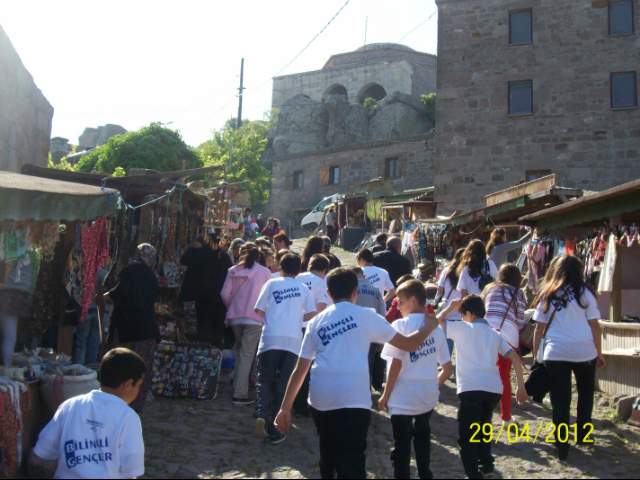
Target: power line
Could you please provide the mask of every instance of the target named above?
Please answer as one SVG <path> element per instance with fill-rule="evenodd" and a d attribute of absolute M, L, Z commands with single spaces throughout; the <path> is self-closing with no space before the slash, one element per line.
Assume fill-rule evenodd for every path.
<path fill-rule="evenodd" d="M 432 15 L 427 19 L 421 23 L 416 27 L 401 38 L 397 43 L 401 43 L 404 39 L 418 29 L 423 25 L 425 24 L 435 16 L 437 12 L 437 9 L 436 12 L 432 13 Z"/>

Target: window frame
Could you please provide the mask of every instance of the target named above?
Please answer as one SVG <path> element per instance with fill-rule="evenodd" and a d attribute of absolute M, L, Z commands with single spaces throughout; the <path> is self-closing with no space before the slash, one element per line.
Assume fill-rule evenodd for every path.
<path fill-rule="evenodd" d="M 635 35 L 635 2 L 632 0 L 609 0 L 607 4 L 608 20 L 608 36 L 614 37 L 631 35 Z M 625 33 L 612 33 L 612 5 L 616 3 L 631 3 L 631 32 Z"/>
<path fill-rule="evenodd" d="M 637 75 L 636 71 L 627 71 L 625 72 L 612 72 L 610 75 L 610 101 L 611 109 L 615 110 L 624 109 L 629 109 L 638 108 L 638 96 L 637 79 Z M 634 98 L 635 102 L 633 105 L 619 106 L 614 106 L 614 78 L 617 76 L 621 76 L 624 75 L 632 75 L 634 80 L 633 84 L 634 94 Z"/>
<path fill-rule="evenodd" d="M 302 171 L 295 171 L 293 174 L 293 189 L 302 189 L 304 186 L 304 172 Z M 299 184 L 298 182 L 298 177 L 300 180 Z"/>
<path fill-rule="evenodd" d="M 533 116 L 534 114 L 534 110 L 533 79 L 529 80 L 508 81 L 508 89 L 507 93 L 508 97 L 508 117 Z M 511 89 L 512 85 L 517 84 L 522 84 L 526 83 L 530 84 L 531 90 L 530 88 L 531 111 L 527 113 L 512 113 L 511 110 L 512 106 L 511 105 Z"/>
<path fill-rule="evenodd" d="M 522 9 L 511 11 L 509 11 L 509 28 L 508 43 L 510 46 L 514 46 L 531 45 L 533 42 L 533 8 L 527 9 Z M 521 14 L 526 12 L 530 14 L 530 39 L 528 42 L 516 43 L 512 43 L 512 19 L 513 15 Z"/>
<path fill-rule="evenodd" d="M 385 178 L 391 179 L 394 178 L 400 178 L 400 159 L 398 156 L 393 158 L 389 158 L 385 159 Z M 392 164 L 394 167 L 393 173 L 391 168 Z"/>
<path fill-rule="evenodd" d="M 340 167 L 338 166 L 331 166 L 329 171 L 330 173 L 329 180 L 329 184 L 331 185 L 335 185 L 340 183 Z M 336 176 L 336 171 L 337 173 L 337 179 Z"/>

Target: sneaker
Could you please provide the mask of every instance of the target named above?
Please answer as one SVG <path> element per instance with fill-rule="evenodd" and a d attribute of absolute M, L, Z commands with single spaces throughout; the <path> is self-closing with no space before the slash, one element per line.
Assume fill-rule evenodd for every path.
<path fill-rule="evenodd" d="M 287 437 L 283 434 L 280 434 L 280 433 L 276 431 L 270 436 L 269 441 L 271 445 L 277 445 L 285 441 Z"/>
<path fill-rule="evenodd" d="M 245 398 L 247 399 L 241 399 L 233 397 L 232 402 L 233 404 L 239 406 L 247 406 L 252 405 L 255 403 L 255 399 Z"/>
<path fill-rule="evenodd" d="M 507 421 L 503 421 L 502 424 L 503 424 L 503 428 L 506 430 L 508 429 L 510 425 L 514 425 L 518 426 L 518 424 L 513 416 L 511 419 Z"/>
<path fill-rule="evenodd" d="M 485 478 L 494 478 L 495 476 L 495 467 L 492 465 L 485 467 L 480 467 L 480 470 L 484 477 Z"/>
<path fill-rule="evenodd" d="M 266 429 L 266 420 L 263 418 L 257 418 L 255 423 L 254 434 L 255 437 L 261 439 L 265 439 L 268 437 Z"/>

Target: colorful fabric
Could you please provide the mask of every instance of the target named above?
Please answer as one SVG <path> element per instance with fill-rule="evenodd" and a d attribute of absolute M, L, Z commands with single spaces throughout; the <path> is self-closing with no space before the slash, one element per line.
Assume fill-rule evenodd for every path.
<path fill-rule="evenodd" d="M 2 244 L 0 250 L 0 261 L 4 261 L 11 260 L 22 257 L 26 254 L 28 245 L 31 243 L 29 237 L 29 228 L 25 229 L 13 229 L 4 231 L 2 235 Z"/>
<path fill-rule="evenodd" d="M 143 413 L 144 407 L 150 390 L 153 374 L 152 376 L 154 358 L 157 342 L 154 340 L 146 340 L 146 341 L 127 343 L 121 343 L 117 345 L 118 347 L 130 349 L 138 354 L 144 360 L 147 370 L 147 374 L 145 375 L 137 397 L 130 405 L 131 408 L 139 414 Z M 117 337 L 115 342 L 118 342 Z"/>
<path fill-rule="evenodd" d="M 46 254 L 41 263 L 36 286 L 32 301 L 30 332 L 33 337 L 41 338 L 48 327 L 54 323 L 57 323 L 60 311 L 60 304 L 61 290 L 59 286 L 59 276 L 64 267 L 64 242 L 58 241 L 52 256 L 48 258 Z"/>
<path fill-rule="evenodd" d="M 140 264 L 145 265 L 150 268 L 153 268 L 156 264 L 156 257 L 157 253 L 155 248 L 149 244 L 140 244 L 137 248 L 132 258 L 130 259 L 129 264 Z"/>
<path fill-rule="evenodd" d="M 0 414 L 0 424 L 2 427 L 0 430 L 0 474 L 12 478 L 22 461 L 23 413 L 30 409 L 30 395 L 28 390 L 16 389 L 10 391 L 11 387 L 0 382 L 0 397 L 2 398 L 3 410 Z"/>
<path fill-rule="evenodd" d="M 63 283 L 70 297 L 80 306 L 83 304 L 83 286 L 85 270 L 84 254 L 80 243 L 76 243 L 70 252 L 64 274 L 63 275 Z"/>
<path fill-rule="evenodd" d="M 109 247 L 107 239 L 107 223 L 106 218 L 98 218 L 93 225 L 82 233 L 81 243 L 84 254 L 85 266 L 84 291 L 82 305 L 83 306 L 80 322 L 82 323 L 89 310 L 93 300 L 95 289 L 96 278 L 99 270 L 103 269 L 109 264 Z"/>

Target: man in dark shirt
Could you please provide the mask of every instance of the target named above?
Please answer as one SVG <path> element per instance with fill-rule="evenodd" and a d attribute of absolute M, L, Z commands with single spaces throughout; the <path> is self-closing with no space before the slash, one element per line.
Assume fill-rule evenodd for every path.
<path fill-rule="evenodd" d="M 402 240 L 397 237 L 393 237 L 386 242 L 386 250 L 374 254 L 374 266 L 381 268 L 387 271 L 394 286 L 397 286 L 398 279 L 407 274 L 412 275 L 410 260 L 401 255 Z"/>
<path fill-rule="evenodd" d="M 384 233 L 382 233 L 376 236 L 374 247 L 373 245 L 372 251 L 374 254 L 380 252 L 382 252 L 386 250 L 386 245 L 388 237 L 388 235 Z"/>

